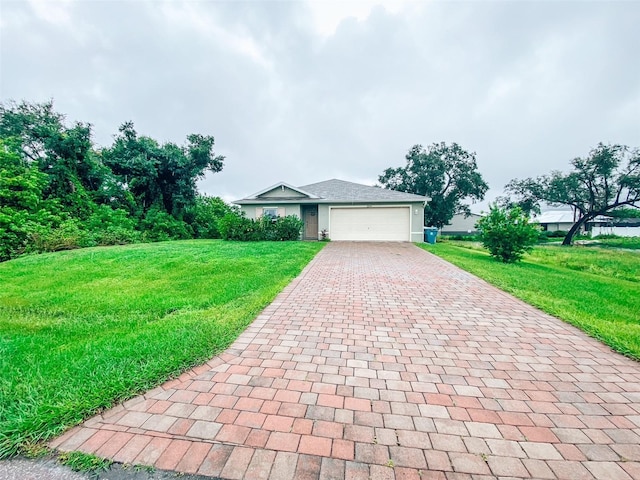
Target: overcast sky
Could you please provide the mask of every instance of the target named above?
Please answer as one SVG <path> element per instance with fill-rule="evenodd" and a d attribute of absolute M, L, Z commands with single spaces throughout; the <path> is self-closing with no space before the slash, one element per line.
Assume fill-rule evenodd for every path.
<path fill-rule="evenodd" d="M 51 99 L 68 120 L 91 122 L 98 145 L 110 145 L 120 123 L 132 120 L 138 132 L 158 140 L 182 143 L 190 132 L 215 136 L 217 153 L 227 156 L 223 171 L 201 181 L 200 190 L 232 201 L 281 181 L 298 186 L 334 178 L 374 185 L 384 168 L 405 165 L 405 153 L 416 143 L 454 142 L 477 154 L 478 167 L 491 188 L 488 199 L 500 194 L 509 180 L 567 168 L 570 158 L 586 155 L 599 141 L 640 147 L 640 2 L 518 1 L 288 1 L 0 0 L 0 98 L 40 102 Z"/>

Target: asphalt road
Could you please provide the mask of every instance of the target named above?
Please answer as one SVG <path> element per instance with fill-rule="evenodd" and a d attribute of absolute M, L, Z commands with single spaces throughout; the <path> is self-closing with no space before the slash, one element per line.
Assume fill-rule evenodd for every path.
<path fill-rule="evenodd" d="M 173 480 L 177 479 L 184 480 L 212 480 L 211 477 L 181 474 L 174 472 L 156 470 L 152 471 L 114 463 L 109 470 L 95 473 L 88 473 L 74 472 L 69 468 L 61 465 L 52 458 L 32 459 L 17 458 L 0 462 L 0 480 L 120 480 Z"/>

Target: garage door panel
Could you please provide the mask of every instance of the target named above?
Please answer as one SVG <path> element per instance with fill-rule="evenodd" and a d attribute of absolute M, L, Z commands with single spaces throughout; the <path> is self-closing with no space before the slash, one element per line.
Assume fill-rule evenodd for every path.
<path fill-rule="evenodd" d="M 409 241 L 410 221 L 410 209 L 406 207 L 374 207 L 368 208 L 354 207 L 352 208 L 332 208 L 330 216 L 331 226 L 330 237 L 334 240 L 369 241 Z"/>

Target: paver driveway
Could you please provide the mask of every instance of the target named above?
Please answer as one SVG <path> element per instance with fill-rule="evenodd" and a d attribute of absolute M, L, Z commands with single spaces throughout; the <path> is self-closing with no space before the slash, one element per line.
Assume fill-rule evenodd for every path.
<path fill-rule="evenodd" d="M 493 478 L 640 479 L 640 364 L 619 355 L 584 334 L 410 244 L 336 243 L 329 243 L 296 280 L 292 282 L 223 355 L 167 384 L 89 421 L 53 442 L 60 450 L 80 450 L 120 461 L 226 478 L 416 478 Z"/>

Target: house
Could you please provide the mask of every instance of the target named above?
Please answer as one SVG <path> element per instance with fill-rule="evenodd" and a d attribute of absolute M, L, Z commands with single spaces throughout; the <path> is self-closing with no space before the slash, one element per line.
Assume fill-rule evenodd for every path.
<path fill-rule="evenodd" d="M 554 210 L 543 212 L 532 221 L 538 222 L 544 231 L 554 232 L 555 231 L 568 231 L 574 224 L 577 220 L 577 214 L 571 211 Z"/>
<path fill-rule="evenodd" d="M 598 217 L 603 220 L 597 224 L 592 226 L 591 231 L 592 238 L 599 235 L 616 235 L 622 237 L 640 237 L 640 218 L 626 218 L 604 217 Z"/>
<path fill-rule="evenodd" d="M 332 240 L 371 241 L 403 241 L 422 242 L 424 238 L 424 207 L 427 197 L 334 179 L 298 187 L 281 182 L 264 189 L 250 196 L 233 202 L 238 205 L 248 218 L 257 218 L 265 216 L 281 216 L 294 215 L 303 220 L 304 224 L 302 238 L 306 240 L 317 240 L 323 238 L 323 233 Z"/>
<path fill-rule="evenodd" d="M 455 214 L 451 220 L 450 223 L 442 227 L 440 233 L 444 235 L 471 235 L 479 233 L 476 227 L 476 223 L 484 216 L 472 213 L 468 216 L 461 214 Z"/>
<path fill-rule="evenodd" d="M 538 222 L 544 231 L 554 232 L 555 231 L 561 231 L 568 232 L 580 216 L 576 213 L 569 211 L 556 210 L 558 211 L 549 211 L 543 212 L 532 220 Z M 587 222 L 580 228 L 580 233 L 584 233 L 591 231 L 593 236 L 601 233 L 592 233 L 597 230 L 597 231 L 606 226 L 611 226 L 611 217 L 602 216 L 598 216 Z"/>

